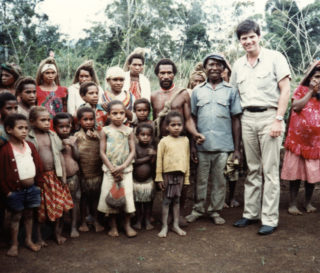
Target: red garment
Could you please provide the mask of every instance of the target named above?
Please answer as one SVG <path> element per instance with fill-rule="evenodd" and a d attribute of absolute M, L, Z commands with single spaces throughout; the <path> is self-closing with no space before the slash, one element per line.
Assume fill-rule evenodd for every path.
<path fill-rule="evenodd" d="M 15 159 L 11 145 L 8 141 L 1 147 L 0 154 L 0 187 L 2 192 L 6 195 L 10 192 L 17 191 L 22 189 Z M 30 141 L 26 141 L 31 149 L 33 160 L 36 167 L 36 171 L 35 182 L 38 186 L 42 186 L 44 180 L 42 175 L 43 171 L 43 167 L 42 162 L 38 153 L 34 145 Z"/>
<path fill-rule="evenodd" d="M 48 111 L 50 115 L 51 121 L 51 130 L 53 130 L 53 125 L 52 120 L 56 113 L 62 112 L 66 112 L 65 106 L 67 95 L 67 89 L 66 87 L 58 86 L 56 91 L 45 91 L 40 88 L 40 86 L 36 86 L 37 98 L 37 105 L 40 106 L 44 106 Z"/>
<path fill-rule="evenodd" d="M 320 159 L 320 102 L 315 97 L 311 97 L 310 99 L 304 107 L 300 112 L 291 111 L 291 115 L 288 132 L 285 143 L 285 147 L 289 150 L 295 154 L 307 159 Z M 308 87 L 300 85 L 296 90 L 292 98 L 296 100 L 303 98 L 307 93 L 309 89 Z"/>
<path fill-rule="evenodd" d="M 136 100 L 141 98 L 141 90 L 140 86 L 139 81 L 131 81 L 130 85 L 130 89 L 129 90 L 134 96 Z"/>
<path fill-rule="evenodd" d="M 54 222 L 55 221 L 63 216 L 63 212 L 65 212 L 73 208 L 73 203 L 71 195 L 67 184 L 63 184 L 56 175 L 54 171 L 45 171 L 43 175 L 44 182 L 41 188 L 41 202 L 40 207 L 38 211 L 39 222 L 43 222 L 47 219 Z"/>

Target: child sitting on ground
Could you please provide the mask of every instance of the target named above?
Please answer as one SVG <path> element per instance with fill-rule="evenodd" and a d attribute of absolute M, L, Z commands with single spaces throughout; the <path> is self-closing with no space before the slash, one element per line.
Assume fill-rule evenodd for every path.
<path fill-rule="evenodd" d="M 20 113 L 24 115 L 28 118 L 31 107 L 35 105 L 36 103 L 36 83 L 34 79 L 30 77 L 22 77 L 17 81 L 16 86 L 16 96 L 20 98 L 20 100 L 18 104 L 18 113 Z"/>
<path fill-rule="evenodd" d="M 17 101 L 16 97 L 12 94 L 8 92 L 5 92 L 0 94 L 0 147 L 4 144 L 5 144 L 8 138 L 4 126 L 4 121 L 6 117 L 10 114 L 17 113 L 18 106 L 17 105 Z"/>
<path fill-rule="evenodd" d="M 77 229 L 77 219 L 79 211 L 79 205 L 81 193 L 80 190 L 80 184 L 78 175 L 79 169 L 78 161 L 79 159 L 79 155 L 77 146 L 76 141 L 76 137 L 71 136 L 72 122 L 72 117 L 69 113 L 65 113 L 61 112 L 56 115 L 53 120 L 54 129 L 61 140 L 63 145 L 62 153 L 64 158 L 66 169 L 67 183 L 73 200 L 74 206 L 72 210 L 72 218 L 70 238 L 79 237 L 79 233 Z"/>
<path fill-rule="evenodd" d="M 169 207 L 172 202 L 173 204 L 173 226 L 172 230 L 181 236 L 186 235 L 186 232 L 179 227 L 180 203 L 180 198 L 183 185 L 189 184 L 189 175 L 190 171 L 189 164 L 190 154 L 189 141 L 186 136 L 181 136 L 183 128 L 183 118 L 179 112 L 172 111 L 166 116 L 165 120 L 166 128 L 169 133 L 169 135 L 161 139 L 158 145 L 156 168 L 156 176 L 155 180 L 163 192 L 162 213 L 162 228 L 158 236 L 161 237 L 166 237 L 168 232 L 168 223 Z"/>
<path fill-rule="evenodd" d="M 25 243 L 27 247 L 33 251 L 39 251 L 41 247 L 33 243 L 31 236 L 32 235 L 33 213 L 33 208 L 40 206 L 40 188 L 35 185 L 41 183 L 42 164 L 38 152 L 33 144 L 25 141 L 28 131 L 28 127 L 27 118 L 21 114 L 11 114 L 5 119 L 4 126 L 8 136 L 8 142 L 4 145 L 0 151 L 0 185 L 2 193 L 6 196 L 6 201 L 8 209 L 12 212 L 11 217 L 11 246 L 7 253 L 10 256 L 18 256 L 18 241 L 19 225 L 22 214 L 24 217 L 24 221 L 26 234 Z"/>
<path fill-rule="evenodd" d="M 104 228 L 98 223 L 98 214 L 97 207 L 99 198 L 102 179 L 102 162 L 100 156 L 100 143 L 99 134 L 95 127 L 95 114 L 93 109 L 88 107 L 80 107 L 77 112 L 77 118 L 81 129 L 75 135 L 79 152 L 79 159 L 81 183 L 81 197 L 80 206 L 81 224 L 79 228 L 80 232 L 85 232 L 90 231 L 86 221 L 87 206 L 94 220 L 93 224 L 96 232 L 104 231 Z"/>
<path fill-rule="evenodd" d="M 90 107 L 94 110 L 95 114 L 95 122 L 96 128 L 99 132 L 105 125 L 107 120 L 107 114 L 100 104 L 98 103 L 99 97 L 99 90 L 97 84 L 93 82 L 85 82 L 81 84 L 80 89 L 80 95 L 81 97 L 86 103 L 81 106 L 81 107 L 86 106 L 86 107 Z"/>
<path fill-rule="evenodd" d="M 44 167 L 43 177 L 44 181 L 41 187 L 41 203 L 38 212 L 38 221 L 41 224 L 48 220 L 55 223 L 54 228 L 54 234 L 56 241 L 59 245 L 65 242 L 66 238 L 61 235 L 62 231 L 63 218 L 63 214 L 73 208 L 73 204 L 69 189 L 66 183 L 66 176 L 64 160 L 61 152 L 63 148 L 61 141 L 57 135 L 49 129 L 51 124 L 50 115 L 46 108 L 41 106 L 35 106 L 30 110 L 29 117 L 31 128 L 28 135 L 28 139 L 35 145 L 38 151 Z M 38 225 L 38 239 L 40 244 L 44 246 L 47 244 L 42 240 L 41 231 L 41 225 Z"/>
<path fill-rule="evenodd" d="M 151 124 L 145 123 L 140 123 L 137 128 L 136 132 L 136 136 L 138 141 L 135 146 L 136 154 L 134 163 L 133 176 L 134 180 L 133 187 L 134 196 L 136 208 L 137 221 L 133 228 L 141 229 L 142 225 L 142 222 L 145 218 L 145 226 L 148 231 L 154 228 L 151 224 L 152 203 L 154 196 L 155 191 L 153 178 L 154 170 L 154 165 L 156 157 L 156 152 L 152 144 L 153 136 L 153 128 Z"/>
<path fill-rule="evenodd" d="M 136 236 L 136 232 L 130 225 L 130 215 L 135 212 L 135 208 L 133 194 L 132 167 L 132 163 L 135 153 L 135 142 L 132 128 L 125 126 L 123 123 L 125 119 L 126 111 L 125 107 L 121 101 L 113 100 L 108 105 L 108 116 L 111 122 L 109 126 L 104 127 L 100 134 L 100 153 L 103 163 L 104 176 L 98 208 L 98 210 L 108 215 L 111 214 L 111 219 L 110 223 L 111 229 L 108 234 L 110 236 L 115 237 L 119 236 L 116 221 L 116 214 L 120 212 L 120 209 L 111 208 L 106 202 L 106 198 L 114 183 L 119 183 L 124 188 L 125 196 L 125 204 L 124 209 L 125 213 L 125 224 L 124 226 L 127 237 L 132 237 Z"/>

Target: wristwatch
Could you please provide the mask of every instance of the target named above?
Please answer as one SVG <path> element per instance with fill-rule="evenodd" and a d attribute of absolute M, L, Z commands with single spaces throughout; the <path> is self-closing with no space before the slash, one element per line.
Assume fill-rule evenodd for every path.
<path fill-rule="evenodd" d="M 277 120 L 282 121 L 283 120 L 283 116 L 279 115 L 277 115 L 276 118 Z"/>

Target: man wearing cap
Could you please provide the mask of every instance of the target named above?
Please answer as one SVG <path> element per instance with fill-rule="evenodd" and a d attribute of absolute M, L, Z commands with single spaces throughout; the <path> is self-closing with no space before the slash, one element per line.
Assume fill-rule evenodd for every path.
<path fill-rule="evenodd" d="M 215 224 L 224 224 L 225 220 L 219 215 L 224 205 L 226 186 L 226 180 L 223 173 L 228 157 L 228 153 L 234 152 L 233 159 L 240 159 L 240 115 L 242 112 L 239 95 L 236 89 L 222 79 L 222 73 L 227 66 L 226 61 L 222 55 L 216 54 L 210 54 L 204 59 L 203 64 L 207 77 L 207 81 L 199 85 L 193 90 L 191 98 L 191 111 L 193 116 L 196 121 L 198 131 L 205 136 L 205 140 L 203 144 L 197 146 L 199 163 L 198 167 L 196 191 L 196 199 L 191 214 L 186 217 L 188 222 L 193 222 L 206 213 L 205 207 L 207 194 L 208 183 L 212 183 L 209 206 L 207 212 L 212 219 Z"/>
<path fill-rule="evenodd" d="M 285 126 L 284 125 L 283 118 L 286 111 L 290 94 L 290 72 L 288 64 L 284 56 L 279 52 L 260 47 L 260 29 L 258 24 L 251 20 L 245 20 L 239 24 L 236 31 L 238 39 L 246 52 L 246 54 L 235 62 L 232 72 L 231 79 L 231 84 L 239 90 L 241 101 L 241 105 L 244 110 L 241 118 L 242 136 L 248 167 L 248 175 L 245 184 L 244 199 L 245 203 L 244 208 L 243 217 L 234 224 L 235 227 L 243 227 L 257 222 L 261 218 L 262 225 L 258 232 L 261 235 L 267 235 L 273 233 L 278 224 L 280 188 L 279 177 L 280 150 Z"/>

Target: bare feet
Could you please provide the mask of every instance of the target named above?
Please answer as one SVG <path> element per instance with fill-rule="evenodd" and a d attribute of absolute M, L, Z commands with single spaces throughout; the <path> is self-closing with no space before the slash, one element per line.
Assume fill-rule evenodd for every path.
<path fill-rule="evenodd" d="M 56 234 L 55 238 L 56 236 L 56 241 L 58 245 L 61 245 L 65 243 L 66 239 L 66 238 L 59 234 Z"/>
<path fill-rule="evenodd" d="M 154 226 L 148 221 L 146 221 L 146 230 L 150 230 L 154 229 Z"/>
<path fill-rule="evenodd" d="M 82 223 L 80 227 L 79 226 L 79 231 L 84 232 L 88 232 L 89 230 L 89 228 L 87 224 L 86 223 Z"/>
<path fill-rule="evenodd" d="M 172 230 L 176 233 L 181 236 L 185 236 L 187 233 L 178 226 L 174 226 L 173 224 Z"/>
<path fill-rule="evenodd" d="M 138 230 L 141 230 L 142 228 L 141 222 L 135 222 L 137 223 L 133 225 L 133 229 L 134 228 Z"/>
<path fill-rule="evenodd" d="M 19 256 L 18 255 L 18 246 L 16 245 L 12 245 L 8 251 L 7 251 L 6 255 L 13 257 Z"/>
<path fill-rule="evenodd" d="M 179 218 L 179 226 L 183 227 L 187 227 L 188 225 L 186 218 L 184 216 L 180 215 Z"/>
<path fill-rule="evenodd" d="M 298 206 L 293 205 L 288 208 L 288 212 L 289 214 L 297 216 L 298 215 L 302 215 L 302 212 L 296 207 Z"/>
<path fill-rule="evenodd" d="M 230 203 L 230 207 L 233 208 L 239 207 L 240 205 L 240 204 L 237 200 L 233 199 L 232 199 Z"/>
<path fill-rule="evenodd" d="M 101 225 L 96 221 L 95 223 L 94 221 L 94 224 L 95 232 L 100 232 L 104 231 L 104 227 Z"/>
<path fill-rule="evenodd" d="M 229 208 L 229 206 L 225 201 L 223 208 Z"/>
<path fill-rule="evenodd" d="M 80 236 L 79 232 L 78 232 L 77 228 L 73 227 L 71 231 L 70 236 L 72 238 L 76 238 Z"/>
<path fill-rule="evenodd" d="M 313 205 L 312 207 L 311 203 L 310 203 L 306 205 L 305 208 L 307 213 L 312 213 L 317 211 L 317 210 Z"/>
<path fill-rule="evenodd" d="M 36 244 L 40 246 L 41 248 L 46 247 L 49 245 L 43 240 L 39 240 Z"/>
<path fill-rule="evenodd" d="M 119 237 L 119 234 L 117 228 L 111 228 L 111 229 L 108 233 L 109 236 L 114 237 Z"/>
<path fill-rule="evenodd" d="M 32 241 L 28 242 L 26 241 L 25 243 L 26 247 L 35 252 L 38 252 L 41 248 L 41 246 L 37 244 L 34 244 Z"/>
<path fill-rule="evenodd" d="M 125 228 L 125 229 L 127 237 L 132 238 L 130 237 L 134 237 L 138 234 L 137 233 L 130 225 L 126 227 Z"/>
<path fill-rule="evenodd" d="M 166 238 L 167 236 L 168 230 L 168 226 L 163 226 L 161 230 L 158 234 L 158 237 L 162 238 Z"/>

